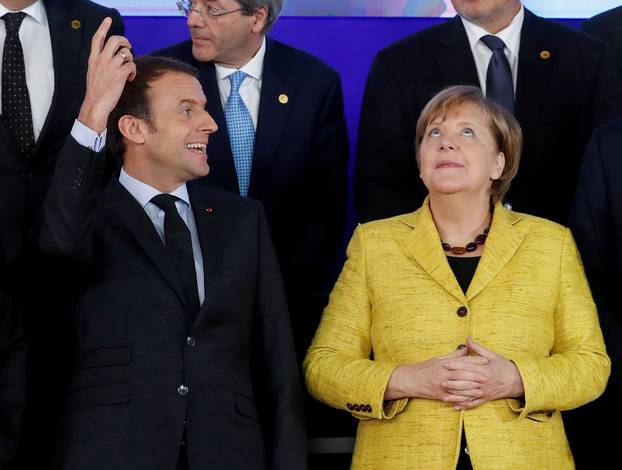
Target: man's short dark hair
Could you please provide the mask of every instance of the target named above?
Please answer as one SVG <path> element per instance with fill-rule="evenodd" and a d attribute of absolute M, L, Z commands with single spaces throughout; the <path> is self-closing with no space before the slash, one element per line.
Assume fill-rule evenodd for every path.
<path fill-rule="evenodd" d="M 148 56 L 139 56 L 134 59 L 136 66 L 136 76 L 133 81 L 126 82 L 124 89 L 116 106 L 111 113 L 108 120 L 108 132 L 107 136 L 108 148 L 115 157 L 122 157 L 126 150 L 122 135 L 119 130 L 118 123 L 122 116 L 129 115 L 143 120 L 155 130 L 155 126 L 152 120 L 149 98 L 147 93 L 151 83 L 155 81 L 168 72 L 179 72 L 198 78 L 198 73 L 197 69 L 187 64 L 171 58 Z"/>

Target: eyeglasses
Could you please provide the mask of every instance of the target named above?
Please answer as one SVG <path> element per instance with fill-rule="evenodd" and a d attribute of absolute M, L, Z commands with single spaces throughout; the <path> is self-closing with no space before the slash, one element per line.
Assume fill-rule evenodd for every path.
<path fill-rule="evenodd" d="M 206 6 L 204 9 L 200 9 L 193 6 L 193 2 L 189 1 L 179 1 L 176 3 L 180 13 L 186 17 L 190 15 L 190 12 L 194 12 L 200 16 L 204 19 L 207 17 L 211 18 L 215 18 L 223 16 L 232 13 L 240 11 L 246 11 L 246 8 L 239 8 L 232 10 L 225 10 L 225 11 L 214 8 L 210 6 Z"/>

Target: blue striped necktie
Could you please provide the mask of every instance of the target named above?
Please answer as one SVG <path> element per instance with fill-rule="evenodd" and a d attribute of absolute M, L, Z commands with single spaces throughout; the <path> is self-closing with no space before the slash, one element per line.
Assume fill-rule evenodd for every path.
<path fill-rule="evenodd" d="M 231 91 L 229 96 L 225 105 L 225 116 L 232 153 L 238 181 L 240 195 L 247 197 L 250 180 L 255 137 L 255 133 L 252 119 L 249 111 L 239 94 L 239 88 L 247 75 L 241 71 L 237 71 L 229 76 L 231 84 Z"/>

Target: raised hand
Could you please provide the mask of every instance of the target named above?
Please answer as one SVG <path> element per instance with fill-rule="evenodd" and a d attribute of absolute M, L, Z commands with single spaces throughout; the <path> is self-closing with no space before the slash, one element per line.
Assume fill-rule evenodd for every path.
<path fill-rule="evenodd" d="M 107 17 L 102 22 L 92 39 L 91 48 L 88 65 L 86 94 L 78 118 L 80 122 L 100 134 L 106 128 L 107 118 L 116 105 L 123 91 L 126 81 L 132 81 L 136 74 L 136 68 L 131 51 L 131 45 L 127 38 L 120 36 L 111 36 L 106 42 L 106 36 L 112 23 L 111 17 Z"/>

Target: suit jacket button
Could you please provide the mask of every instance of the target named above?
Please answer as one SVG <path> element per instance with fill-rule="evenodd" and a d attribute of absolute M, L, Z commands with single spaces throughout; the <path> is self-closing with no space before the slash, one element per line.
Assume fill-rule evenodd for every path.
<path fill-rule="evenodd" d="M 186 396 L 189 392 L 189 387 L 186 387 L 188 386 L 182 384 L 178 387 L 177 392 L 180 396 Z"/>
<path fill-rule="evenodd" d="M 372 409 L 371 405 L 368 404 L 366 407 L 366 411 L 369 413 L 373 412 L 372 411 Z"/>
<path fill-rule="evenodd" d="M 352 404 L 351 403 L 347 403 L 347 405 L 346 405 L 348 409 L 348 410 L 352 410 L 354 409 Z"/>
<path fill-rule="evenodd" d="M 357 412 L 361 411 L 361 406 L 359 404 L 355 404 L 353 407 L 355 412 L 356 410 Z"/>
<path fill-rule="evenodd" d="M 457 312 L 456 312 L 459 317 L 465 317 L 468 313 L 468 311 L 467 307 L 464 306 L 460 306 L 457 310 Z"/>
<path fill-rule="evenodd" d="M 194 347 L 196 344 L 196 340 L 192 337 L 187 337 L 186 340 L 186 345 L 190 347 Z"/>

